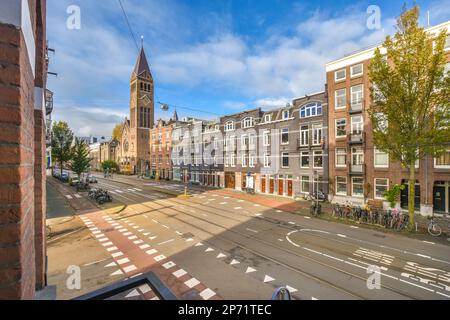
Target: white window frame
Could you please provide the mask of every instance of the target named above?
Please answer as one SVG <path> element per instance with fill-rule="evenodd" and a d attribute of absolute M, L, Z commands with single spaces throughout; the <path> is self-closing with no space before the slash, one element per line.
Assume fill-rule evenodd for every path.
<path fill-rule="evenodd" d="M 301 191 L 300 192 L 304 194 L 309 194 L 311 191 L 311 181 L 309 176 L 303 175 L 300 178 L 300 187 Z M 308 189 L 306 192 L 303 188 L 303 185 L 304 183 L 308 183 Z M 305 179 L 303 178 L 307 178 L 307 180 Z"/>
<path fill-rule="evenodd" d="M 241 157 L 242 167 L 247 167 L 247 155 L 245 154 L 244 153 Z"/>
<path fill-rule="evenodd" d="M 351 73 L 350 71 L 351 75 L 351 79 L 352 78 L 358 77 L 364 74 L 364 66 L 361 62 L 360 64 L 357 64 L 350 67 Z M 353 72 L 355 67 L 361 67 L 361 72 L 356 74 Z"/>
<path fill-rule="evenodd" d="M 290 115 L 290 111 L 288 110 L 283 110 L 282 113 L 282 120 L 286 120 L 289 119 Z M 286 115 L 287 112 L 287 117 Z"/>
<path fill-rule="evenodd" d="M 364 131 L 364 119 L 362 115 L 358 115 L 356 116 L 352 116 L 351 119 L 351 133 L 353 134 L 362 134 Z M 355 124 L 360 124 L 360 132 L 356 133 L 355 133 L 354 126 L 355 128 Z M 357 118 L 360 118 L 361 120 L 361 122 L 356 122 L 353 120 Z"/>
<path fill-rule="evenodd" d="M 288 145 L 289 143 L 289 128 L 281 128 L 280 133 L 281 145 Z M 288 136 L 287 140 L 288 140 L 287 142 L 283 142 L 283 135 L 286 134 L 286 129 L 287 131 L 287 138 Z"/>
<path fill-rule="evenodd" d="M 223 129 L 227 132 L 236 130 L 235 129 L 235 125 L 234 121 L 227 121 L 225 124 L 225 129 Z"/>
<path fill-rule="evenodd" d="M 435 158 L 434 161 L 434 167 L 437 169 L 450 169 L 450 165 L 437 165 L 437 160 L 439 159 Z M 450 149 L 446 151 L 448 152 L 449 153 L 450 153 Z"/>
<path fill-rule="evenodd" d="M 346 138 L 347 136 L 347 119 L 345 118 L 335 119 L 335 135 L 336 139 Z M 343 135 L 338 135 L 338 121 L 344 121 L 345 123 L 345 134 Z"/>
<path fill-rule="evenodd" d="M 323 131 L 323 125 L 321 124 L 313 124 L 312 127 L 312 145 L 317 146 L 321 145 L 323 141 L 324 137 L 323 136 L 324 132 Z M 317 132 L 317 137 L 316 135 Z"/>
<path fill-rule="evenodd" d="M 305 146 L 309 146 L 309 126 L 307 125 L 302 125 L 304 126 L 300 126 L 300 146 L 305 147 Z M 304 127 L 308 128 L 305 130 L 304 131 L 303 127 Z M 303 142 L 307 141 L 306 142 L 306 143 Z M 305 138 L 307 139 L 304 139 Z"/>
<path fill-rule="evenodd" d="M 382 195 L 381 197 L 377 196 L 377 187 L 380 186 L 386 187 L 386 190 L 389 190 L 389 179 L 387 178 L 374 178 L 374 198 L 377 199 L 384 199 L 384 197 Z M 377 184 L 377 180 L 386 180 L 386 185 Z"/>
<path fill-rule="evenodd" d="M 241 147 L 247 147 L 248 143 L 247 145 L 247 135 L 245 134 L 246 135 L 242 135 L 241 138 Z"/>
<path fill-rule="evenodd" d="M 254 168 L 255 166 L 255 159 L 254 155 L 249 155 L 249 166 L 250 168 Z"/>
<path fill-rule="evenodd" d="M 351 152 L 351 164 L 356 166 L 357 165 L 364 165 L 365 161 L 364 163 L 364 149 L 360 147 L 352 147 Z M 355 156 L 357 156 L 356 158 L 357 160 L 355 164 Z M 354 152 L 355 150 L 359 152 Z"/>
<path fill-rule="evenodd" d="M 314 103 L 309 103 L 303 106 L 299 109 L 299 115 L 301 119 L 315 117 L 324 115 L 323 114 L 323 107 L 321 103 L 315 102 L 316 103 L 312 102 Z M 320 108 L 320 114 L 318 111 Z M 309 111 L 309 115 L 307 115 L 308 111 Z M 304 115 L 302 115 L 302 112 L 304 112 Z M 313 110 L 315 110 L 314 113 L 313 115 Z"/>
<path fill-rule="evenodd" d="M 351 94 L 351 101 L 350 103 L 352 108 L 354 104 L 360 104 L 361 106 L 361 110 L 363 109 L 364 91 L 364 85 L 362 84 L 357 84 L 359 85 L 355 85 L 350 88 Z M 356 88 L 361 88 L 361 90 L 359 91 L 354 92 L 355 87 Z M 356 109 L 354 110 L 358 110 L 360 109 Z"/>
<path fill-rule="evenodd" d="M 339 110 L 346 109 L 347 107 L 347 89 L 345 88 L 341 89 L 339 89 L 335 90 L 335 110 Z M 341 97 L 342 96 L 338 96 L 339 91 L 340 92 L 344 92 L 344 94 L 342 95 L 344 98 L 344 106 L 338 106 L 339 97 Z"/>
<path fill-rule="evenodd" d="M 235 167 L 236 165 L 236 159 L 234 155 L 231 155 L 230 158 L 230 167 Z"/>
<path fill-rule="evenodd" d="M 281 157 L 281 167 L 286 169 L 289 168 L 290 164 L 290 161 L 289 152 L 282 152 Z M 287 156 L 288 162 L 288 166 L 284 166 L 284 165 L 283 161 L 285 156 Z"/>
<path fill-rule="evenodd" d="M 339 168 L 346 167 L 347 165 L 348 156 L 347 149 L 345 148 L 336 148 L 335 161 L 335 166 Z M 345 163 L 343 164 L 339 164 L 338 161 L 339 156 L 345 156 Z M 343 154 L 338 152 L 341 151 L 344 150 Z"/>
<path fill-rule="evenodd" d="M 270 146 L 270 132 L 269 130 L 265 130 L 263 133 L 263 146 L 266 147 Z"/>
<path fill-rule="evenodd" d="M 364 178 L 358 177 L 352 177 L 351 180 L 351 188 L 352 196 L 354 197 L 363 198 L 364 196 Z M 362 190 L 362 194 L 355 194 L 354 189 L 354 184 L 355 186 L 354 180 L 357 179 L 361 179 L 362 181 L 362 183 L 357 183 L 357 184 L 362 186 L 363 192 Z"/>
<path fill-rule="evenodd" d="M 265 168 L 269 168 L 271 165 L 271 157 L 268 153 L 264 153 L 264 166 Z"/>
<path fill-rule="evenodd" d="M 347 72 L 346 68 L 341 69 L 337 70 L 334 73 L 335 82 L 340 82 L 346 80 L 347 77 L 346 70 Z M 339 72 L 344 72 L 344 73 L 343 77 L 338 79 L 338 73 L 341 73 Z"/>
<path fill-rule="evenodd" d="M 389 168 L 389 155 L 386 153 L 379 150 L 375 147 L 374 148 L 374 167 L 377 168 Z M 384 165 L 377 164 L 376 158 L 377 160 L 377 154 L 383 154 L 387 155 L 387 164 L 382 164 Z"/>
<path fill-rule="evenodd" d="M 242 126 L 244 129 L 253 127 L 253 122 L 254 122 L 252 117 L 247 117 L 242 120 Z"/>
<path fill-rule="evenodd" d="M 248 135 L 249 139 L 249 146 L 252 148 L 254 148 L 256 144 L 256 135 L 254 134 L 250 134 Z"/>
<path fill-rule="evenodd" d="M 313 169 L 323 169 L 324 167 L 324 154 L 323 150 L 317 150 L 313 151 L 313 159 L 312 166 L 313 164 Z M 315 164 L 315 159 L 317 155 L 317 154 L 321 154 L 322 160 L 322 166 L 320 167 L 316 167 Z"/>
<path fill-rule="evenodd" d="M 268 114 L 264 116 L 264 123 L 270 123 L 271 121 L 271 114 Z"/>
<path fill-rule="evenodd" d="M 302 151 L 300 154 L 300 168 L 303 169 L 309 169 L 311 166 L 311 153 L 308 151 Z M 302 161 L 306 156 L 308 159 L 308 165 L 307 167 L 303 166 L 303 161 Z"/>
<path fill-rule="evenodd" d="M 348 178 L 345 176 L 336 176 L 335 182 L 336 184 L 336 195 L 338 195 L 347 196 L 348 192 L 347 190 L 348 186 Z M 345 179 L 345 193 L 343 192 L 338 192 L 338 183 L 339 185 L 338 179 L 340 178 Z M 343 182 L 340 183 L 343 184 Z"/>

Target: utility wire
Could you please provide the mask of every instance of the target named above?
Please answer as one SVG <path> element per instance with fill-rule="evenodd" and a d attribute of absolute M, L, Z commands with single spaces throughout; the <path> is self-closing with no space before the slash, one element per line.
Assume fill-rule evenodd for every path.
<path fill-rule="evenodd" d="M 135 36 L 133 31 L 131 25 L 124 7 L 121 0 L 118 0 L 119 4 L 121 8 L 127 24 L 129 29 L 129 31 L 132 37 L 137 50 L 139 53 L 139 48 L 138 43 Z"/>

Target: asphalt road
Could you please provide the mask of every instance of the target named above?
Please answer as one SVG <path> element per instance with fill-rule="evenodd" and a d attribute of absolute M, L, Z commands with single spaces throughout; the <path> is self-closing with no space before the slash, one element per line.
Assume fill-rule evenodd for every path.
<path fill-rule="evenodd" d="M 118 230 L 122 227 L 141 232 L 145 240 L 136 241 L 142 247 L 153 248 L 215 293 L 225 299 L 269 299 L 276 288 L 286 286 L 291 292 L 294 299 L 310 300 L 335 299 L 450 299 L 450 248 L 447 246 L 335 223 L 292 214 L 222 194 L 218 191 L 202 191 L 197 187 L 190 198 L 175 196 L 183 192 L 183 185 L 162 185 L 157 188 L 167 188 L 168 193 L 155 189 L 155 183 L 134 178 L 120 178 L 122 182 L 98 177 L 98 186 L 109 190 L 114 198 L 113 206 L 127 205 L 119 213 L 109 215 Z M 369 289 L 367 284 L 368 278 L 380 277 L 380 288 Z M 136 259 L 145 265 L 145 260 L 136 254 Z M 376 266 L 375 273 L 367 271 L 370 266 Z"/>

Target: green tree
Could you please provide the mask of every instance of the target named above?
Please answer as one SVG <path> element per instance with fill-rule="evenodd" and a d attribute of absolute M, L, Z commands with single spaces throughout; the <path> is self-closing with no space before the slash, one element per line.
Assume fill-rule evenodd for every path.
<path fill-rule="evenodd" d="M 69 165 L 71 170 L 77 174 L 79 179 L 80 179 L 82 173 L 87 171 L 89 169 L 91 160 L 89 157 L 89 148 L 87 144 L 83 141 L 77 138 L 76 138 L 75 142 L 75 146 L 73 148 L 71 161 Z"/>
<path fill-rule="evenodd" d="M 393 38 L 387 37 L 382 46 L 383 49 L 377 49 L 369 67 L 369 76 L 372 83 L 371 94 L 372 102 L 369 109 L 369 113 L 374 131 L 374 143 L 377 149 L 389 154 L 390 159 L 400 162 L 402 166 L 408 169 L 409 173 L 408 203 L 409 211 L 410 231 L 414 227 L 415 170 L 415 163 L 427 156 L 437 157 L 448 148 L 450 137 L 450 73 L 445 73 L 446 56 L 444 50 L 446 35 L 445 30 L 435 36 L 418 25 L 419 8 L 415 7 L 409 10 L 404 9 L 397 22 L 397 32 Z"/>
<path fill-rule="evenodd" d="M 54 161 L 59 164 L 62 176 L 63 170 L 63 165 L 71 159 L 72 155 L 72 146 L 74 135 L 66 122 L 61 121 L 54 124 L 52 130 L 52 157 Z"/>
<path fill-rule="evenodd" d="M 101 165 L 102 165 L 102 169 L 105 170 L 109 169 L 109 171 L 115 170 L 113 171 L 118 172 L 119 170 L 119 165 L 115 162 L 111 160 L 106 160 L 108 161 L 104 161 Z"/>

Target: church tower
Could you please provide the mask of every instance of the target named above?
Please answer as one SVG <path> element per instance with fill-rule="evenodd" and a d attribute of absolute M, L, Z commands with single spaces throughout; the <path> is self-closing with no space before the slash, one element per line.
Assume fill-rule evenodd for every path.
<path fill-rule="evenodd" d="M 142 47 L 131 78 L 130 87 L 130 126 L 133 130 L 135 128 L 142 129 L 151 129 L 154 125 L 154 84 L 153 79 L 145 53 L 144 48 Z"/>

